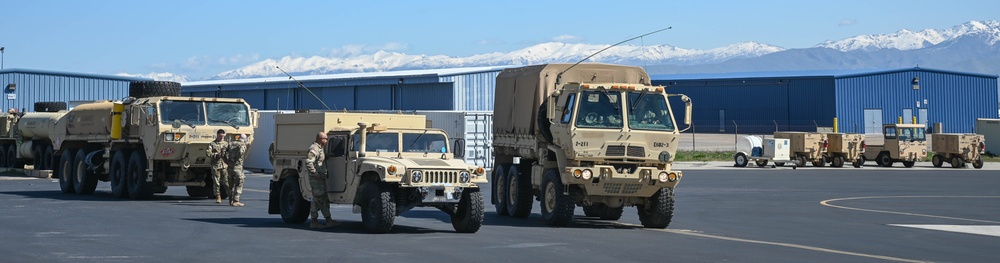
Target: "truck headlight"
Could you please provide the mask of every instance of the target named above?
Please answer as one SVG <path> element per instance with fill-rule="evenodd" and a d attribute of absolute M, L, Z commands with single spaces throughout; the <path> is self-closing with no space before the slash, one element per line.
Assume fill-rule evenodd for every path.
<path fill-rule="evenodd" d="M 660 172 L 658 176 L 658 180 L 661 182 L 666 182 L 669 180 L 669 176 L 667 172 Z"/>
<path fill-rule="evenodd" d="M 420 171 L 414 171 L 411 175 L 411 180 L 414 182 L 420 182 L 422 179 L 422 172 Z"/>
<path fill-rule="evenodd" d="M 590 169 L 587 169 L 583 170 L 581 175 L 581 179 L 585 180 L 589 180 L 592 178 L 593 174 L 591 170 Z"/>
<path fill-rule="evenodd" d="M 470 173 L 464 171 L 460 173 L 460 178 L 459 178 L 461 183 L 466 183 L 470 181 Z"/>
<path fill-rule="evenodd" d="M 165 140 L 166 141 L 174 141 L 174 134 L 172 133 L 166 133 L 164 134 Z"/>

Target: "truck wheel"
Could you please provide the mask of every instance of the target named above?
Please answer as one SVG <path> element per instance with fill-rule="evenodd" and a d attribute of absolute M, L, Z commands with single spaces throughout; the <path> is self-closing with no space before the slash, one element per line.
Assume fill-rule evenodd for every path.
<path fill-rule="evenodd" d="M 856 160 L 852 163 L 855 168 L 861 168 L 864 164 L 866 162 L 866 158 L 862 155 L 863 156 L 859 156 L 857 160 Z"/>
<path fill-rule="evenodd" d="M 478 231 L 482 225 L 484 214 L 484 207 L 483 196 L 479 188 L 467 188 L 463 190 L 461 199 L 456 208 L 456 212 L 451 216 L 452 224 L 456 232 L 463 233 L 474 233 Z"/>
<path fill-rule="evenodd" d="M 845 163 L 846 162 L 844 157 L 842 156 L 833 156 L 831 162 L 831 167 L 843 167 Z"/>
<path fill-rule="evenodd" d="M 749 162 L 748 158 L 747 157 L 745 153 L 740 152 L 735 154 L 734 158 L 735 166 L 738 167 L 746 167 Z"/>
<path fill-rule="evenodd" d="M 528 180 L 524 180 L 526 176 L 522 176 L 517 165 L 512 165 L 508 171 L 506 179 L 507 179 L 507 185 L 506 192 L 508 193 L 507 202 L 507 211 L 510 216 L 516 218 L 524 218 L 531 214 L 532 204 L 533 204 L 530 179 Z"/>
<path fill-rule="evenodd" d="M 575 208 L 575 204 L 571 197 L 563 194 L 565 185 L 562 184 L 557 169 L 548 169 L 543 177 L 542 188 L 541 212 L 543 217 L 548 225 L 557 226 L 565 226 L 572 222 Z"/>
<path fill-rule="evenodd" d="M 785 163 L 783 162 L 775 162 L 774 165 L 779 167 L 784 166 Z"/>
<path fill-rule="evenodd" d="M 54 150 L 52 145 L 51 144 L 47 144 L 42 152 L 41 159 L 41 160 L 36 162 L 41 162 L 43 167 L 44 167 L 44 170 L 53 170 L 55 165 L 54 158 Z"/>
<path fill-rule="evenodd" d="M 390 190 L 385 186 L 378 182 L 367 182 L 362 187 L 362 198 L 361 202 L 362 218 L 362 222 L 366 230 L 373 233 L 386 233 L 392 230 L 394 222 L 396 205 Z"/>
<path fill-rule="evenodd" d="M 8 160 L 7 155 L 6 146 L 0 145 L 0 168 L 10 168 L 10 167 L 7 163 Z"/>
<path fill-rule="evenodd" d="M 951 159 L 951 164 L 952 168 L 961 168 L 963 164 L 963 162 L 962 158 L 957 155 L 953 155 Z"/>
<path fill-rule="evenodd" d="M 943 157 L 939 154 L 935 154 L 932 158 L 932 165 L 935 167 L 941 167 L 943 164 Z"/>
<path fill-rule="evenodd" d="M 797 157 L 797 161 L 796 166 L 799 167 L 804 167 L 806 164 L 807 160 L 804 155 L 798 155 Z"/>
<path fill-rule="evenodd" d="M 551 132 L 551 123 L 548 119 L 547 112 L 547 100 L 541 104 L 538 111 L 537 122 L 538 129 L 542 136 L 546 142 L 553 142 L 553 136 Z"/>
<path fill-rule="evenodd" d="M 902 161 L 902 165 L 903 163 L 904 167 L 909 168 L 913 167 L 915 163 L 915 161 Z"/>
<path fill-rule="evenodd" d="M 818 160 L 814 161 L 811 162 L 814 167 L 824 167 L 826 163 L 826 162 L 823 157 L 820 157 Z"/>
<path fill-rule="evenodd" d="M 96 189 L 97 183 L 98 182 L 96 174 L 90 169 L 85 160 L 87 153 L 84 149 L 79 149 L 75 155 L 72 172 L 74 180 L 75 191 L 79 194 L 84 195 L 88 195 L 93 194 Z"/>
<path fill-rule="evenodd" d="M 507 169 L 512 166 L 506 164 L 498 164 L 493 171 L 493 179 L 491 187 L 493 194 L 491 200 L 494 205 L 497 214 L 503 216 L 508 215 L 507 206 L 507 193 L 506 189 L 507 185 L 506 180 Z"/>
<path fill-rule="evenodd" d="M 129 84 L 129 96 L 137 98 L 164 96 L 181 96 L 181 86 L 178 82 L 160 81 L 134 81 Z"/>
<path fill-rule="evenodd" d="M 764 167 L 768 164 L 768 160 L 764 159 L 759 159 L 755 161 L 755 164 L 759 167 Z"/>
<path fill-rule="evenodd" d="M 893 161 L 887 152 L 883 152 L 877 157 L 876 161 L 880 166 L 887 167 L 891 167 L 893 163 Z"/>
<path fill-rule="evenodd" d="M 24 169 L 24 164 L 21 160 L 17 158 L 16 145 L 11 144 L 8 148 L 7 154 L 8 156 L 8 163 L 10 166 L 10 168 L 20 169 Z"/>
<path fill-rule="evenodd" d="M 674 206 L 674 196 L 673 189 L 667 188 L 661 188 L 658 192 L 648 199 L 647 203 L 643 205 L 637 205 L 638 214 L 641 224 L 647 228 L 664 228 L 668 227 L 672 219 Z"/>
<path fill-rule="evenodd" d="M 57 112 L 61 110 L 66 110 L 67 106 L 66 102 L 58 102 L 34 102 L 34 112 Z"/>
<path fill-rule="evenodd" d="M 73 169 L 73 165 L 74 159 L 72 154 L 74 149 L 68 148 L 64 149 L 59 163 L 59 178 L 60 188 L 63 193 L 75 193 L 74 179 L 71 175 Z"/>
<path fill-rule="evenodd" d="M 283 222 L 291 224 L 300 224 L 306 221 L 309 215 L 310 203 L 303 198 L 300 190 L 299 179 L 297 176 L 289 176 L 283 180 L 280 192 L 279 202 L 280 204 L 279 209 Z"/>
<path fill-rule="evenodd" d="M 980 156 L 973 162 L 973 166 L 975 169 L 979 169 L 983 168 L 984 164 L 984 162 L 981 156 Z"/>
<path fill-rule="evenodd" d="M 120 151 L 115 151 L 109 169 L 109 173 L 112 195 L 117 198 L 124 198 L 128 197 L 127 168 L 126 155 L 128 155 L 128 151 L 124 150 L 118 150 Z"/>
<path fill-rule="evenodd" d="M 146 182 L 147 173 L 146 171 L 147 161 L 141 150 L 136 150 L 131 153 L 128 162 L 127 171 L 128 177 L 126 180 L 128 184 L 128 193 L 130 198 L 135 200 L 142 199 L 147 199 L 153 196 L 152 182 Z"/>

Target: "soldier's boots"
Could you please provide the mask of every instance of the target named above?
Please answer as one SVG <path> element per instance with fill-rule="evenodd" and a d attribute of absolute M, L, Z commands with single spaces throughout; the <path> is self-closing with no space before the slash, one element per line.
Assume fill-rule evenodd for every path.
<path fill-rule="evenodd" d="M 341 224 L 339 222 L 328 217 L 328 218 L 325 219 L 325 226 L 326 228 L 333 227 Z"/>
<path fill-rule="evenodd" d="M 221 196 L 219 195 L 215 195 L 215 202 L 221 204 Z"/>
<path fill-rule="evenodd" d="M 319 224 L 319 222 L 318 218 L 314 218 L 311 220 L 310 227 L 310 228 L 314 228 L 314 229 L 318 228 L 322 228 L 323 226 Z"/>
<path fill-rule="evenodd" d="M 241 202 L 237 201 L 231 201 L 230 204 L 231 206 L 240 207 L 246 206 L 245 205 L 245 204 Z"/>

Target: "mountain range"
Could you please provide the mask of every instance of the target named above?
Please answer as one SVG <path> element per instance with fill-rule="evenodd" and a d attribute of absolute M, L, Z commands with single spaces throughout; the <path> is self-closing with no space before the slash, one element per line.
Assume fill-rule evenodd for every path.
<path fill-rule="evenodd" d="M 901 30 L 895 33 L 864 35 L 833 41 L 827 41 L 808 48 L 789 49 L 757 42 L 743 42 L 707 50 L 689 49 L 667 45 L 638 46 L 634 45 L 618 45 L 594 56 L 588 61 L 645 66 L 649 74 L 677 74 L 767 71 L 897 68 L 916 66 L 976 73 L 1000 74 L 1000 21 L 971 21 L 948 29 Z M 506 53 L 498 52 L 459 57 L 440 55 L 416 55 L 383 51 L 350 57 L 299 57 L 287 56 L 276 59 L 265 59 L 240 68 L 223 72 L 207 79 L 230 79 L 278 76 L 283 74 L 276 66 L 292 74 L 303 75 L 366 72 L 486 66 L 523 65 L 557 62 L 564 63 L 577 61 L 611 45 L 579 44 L 549 42 Z"/>

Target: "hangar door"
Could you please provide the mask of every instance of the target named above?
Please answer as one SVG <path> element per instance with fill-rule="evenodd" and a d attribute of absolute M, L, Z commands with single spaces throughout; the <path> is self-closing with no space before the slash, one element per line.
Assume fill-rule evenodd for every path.
<path fill-rule="evenodd" d="M 882 134 L 882 109 L 864 109 L 864 133 L 869 134 Z"/>

